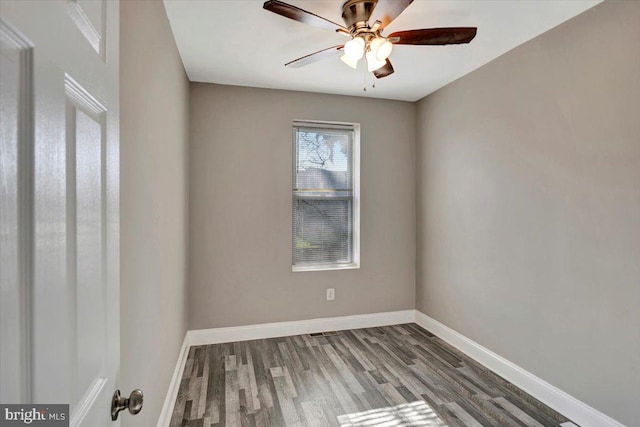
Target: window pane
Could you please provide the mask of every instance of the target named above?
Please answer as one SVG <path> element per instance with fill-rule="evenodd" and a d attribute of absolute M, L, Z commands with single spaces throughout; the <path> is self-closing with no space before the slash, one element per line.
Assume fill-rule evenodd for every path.
<path fill-rule="evenodd" d="M 293 265 L 315 264 L 352 263 L 352 198 L 325 198 L 321 199 L 303 198 L 294 198 L 293 251 Z"/>
<path fill-rule="evenodd" d="M 352 131 L 297 127 L 296 132 L 296 159 L 294 183 L 294 187 L 299 190 L 312 189 L 325 189 L 352 190 L 351 172 L 352 156 Z"/>

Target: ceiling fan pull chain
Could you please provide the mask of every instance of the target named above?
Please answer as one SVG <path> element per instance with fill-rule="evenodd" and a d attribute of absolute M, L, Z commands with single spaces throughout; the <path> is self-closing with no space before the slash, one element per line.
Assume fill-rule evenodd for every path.
<path fill-rule="evenodd" d="M 366 66 L 363 72 L 363 91 L 366 92 L 367 90 L 366 86 L 367 86 L 366 76 L 367 78 Z"/>

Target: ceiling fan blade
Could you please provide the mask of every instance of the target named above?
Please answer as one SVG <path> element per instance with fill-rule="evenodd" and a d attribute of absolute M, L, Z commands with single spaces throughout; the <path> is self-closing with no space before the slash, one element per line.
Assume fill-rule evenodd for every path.
<path fill-rule="evenodd" d="M 376 78 L 383 78 L 388 76 L 393 73 L 394 73 L 394 69 L 389 59 L 386 59 L 386 64 L 382 67 L 378 69 L 373 71 L 373 75 L 374 74 Z"/>
<path fill-rule="evenodd" d="M 459 44 L 469 43 L 476 35 L 477 31 L 477 27 L 456 27 L 452 28 L 442 28 L 422 29 L 394 32 L 388 36 L 389 41 L 395 44 L 414 45 L 436 45 Z"/>
<path fill-rule="evenodd" d="M 381 22 L 380 29 L 385 27 L 402 13 L 414 0 L 378 0 L 378 1 L 370 18 L 369 22 L 373 24 L 376 20 Z"/>
<path fill-rule="evenodd" d="M 279 15 L 304 23 L 317 27 L 334 31 L 344 32 L 348 33 L 348 31 L 345 27 L 297 7 L 278 0 L 268 0 L 263 4 L 263 8 Z"/>
<path fill-rule="evenodd" d="M 288 67 L 299 68 L 310 64 L 327 58 L 342 52 L 344 45 L 338 45 L 325 49 L 319 51 L 299 58 L 289 62 L 284 65 Z"/>

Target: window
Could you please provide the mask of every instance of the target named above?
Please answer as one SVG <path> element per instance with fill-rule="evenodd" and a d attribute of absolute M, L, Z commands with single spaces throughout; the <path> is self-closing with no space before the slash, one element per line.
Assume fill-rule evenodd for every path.
<path fill-rule="evenodd" d="M 359 124 L 294 122 L 293 131 L 294 151 L 293 198 L 293 271 L 359 268 Z"/>

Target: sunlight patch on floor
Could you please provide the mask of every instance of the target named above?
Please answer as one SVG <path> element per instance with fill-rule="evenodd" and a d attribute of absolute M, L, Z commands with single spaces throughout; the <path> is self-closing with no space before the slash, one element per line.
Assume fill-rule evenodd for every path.
<path fill-rule="evenodd" d="M 403 426 L 414 426 L 445 427 L 447 426 L 437 415 L 431 407 L 425 401 L 416 401 L 411 403 L 401 404 L 396 406 L 374 409 L 367 411 L 342 415 L 338 416 L 338 421 L 341 427 L 349 427 L 372 426 L 380 427 Z"/>

